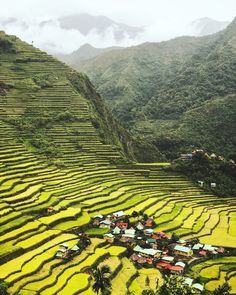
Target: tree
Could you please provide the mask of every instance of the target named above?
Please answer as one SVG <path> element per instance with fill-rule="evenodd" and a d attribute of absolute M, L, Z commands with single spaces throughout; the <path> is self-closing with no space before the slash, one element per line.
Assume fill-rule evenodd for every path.
<path fill-rule="evenodd" d="M 7 292 L 8 287 L 7 283 L 5 281 L 1 280 L 0 281 L 0 295 L 9 295 L 8 290 Z"/>
<path fill-rule="evenodd" d="M 105 265 L 100 268 L 98 267 L 93 268 L 91 274 L 94 280 L 94 284 L 92 285 L 93 291 L 97 293 L 98 294 L 107 294 L 107 291 L 110 286 L 111 286 L 110 279 L 111 270 L 110 270 L 109 266 Z"/>
<path fill-rule="evenodd" d="M 137 218 L 139 215 L 140 214 L 136 211 L 133 211 L 131 215 L 133 218 Z"/>
<path fill-rule="evenodd" d="M 173 233 L 171 239 L 173 242 L 177 242 L 179 240 L 179 236 L 175 233 Z"/>
<path fill-rule="evenodd" d="M 166 276 L 165 278 L 165 282 L 157 292 L 156 294 L 159 295 L 188 295 L 197 294 L 193 290 L 192 288 L 185 284 L 184 283 L 184 279 L 185 278 L 173 275 L 171 276 Z"/>
<path fill-rule="evenodd" d="M 147 290 L 143 290 L 142 293 L 142 295 L 156 295 L 156 292 L 154 290 L 148 289 Z"/>
<path fill-rule="evenodd" d="M 228 283 L 229 282 L 225 282 L 223 285 L 218 287 L 213 293 L 215 295 L 229 295 L 230 293 L 231 288 Z"/>

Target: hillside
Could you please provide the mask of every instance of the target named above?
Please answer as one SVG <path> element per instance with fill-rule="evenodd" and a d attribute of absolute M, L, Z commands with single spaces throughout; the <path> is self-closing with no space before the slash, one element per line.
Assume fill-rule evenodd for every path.
<path fill-rule="evenodd" d="M 143 164 L 129 162 L 125 155 L 132 159 L 132 141 L 118 123 L 114 121 L 86 76 L 72 70 L 52 57 L 13 36 L 8 36 L 0 32 L 0 97 L 1 101 L 0 114 L 0 246 L 0 278 L 7 282 L 10 294 L 34 295 L 69 294 L 93 294 L 91 288 L 92 282 L 87 269 L 103 262 L 111 266 L 113 273 L 111 283 L 115 294 L 122 294 L 131 286 L 134 291 L 143 290 L 145 278 L 149 275 L 153 286 L 153 277 L 157 274 L 161 277 L 159 270 L 153 269 L 155 274 L 141 274 L 142 281 L 137 278 L 140 272 L 129 258 L 125 246 L 107 244 L 103 238 L 106 228 L 91 228 L 91 218 L 99 214 L 111 214 L 123 209 L 129 217 L 133 211 L 148 214 L 155 222 L 154 231 L 165 231 L 170 234 L 174 232 L 183 238 L 197 237 L 204 243 L 236 248 L 235 219 L 236 205 L 234 196 L 221 198 L 206 192 L 181 175 L 164 169 L 169 163 Z M 55 256 L 66 243 L 70 249 L 79 243 L 80 252 L 66 259 Z M 224 274 L 230 273 L 234 257 L 228 257 L 223 263 L 229 269 Z M 92 243 L 83 248 L 84 238 L 80 232 L 88 233 Z M 235 274 L 230 274 L 230 283 L 234 287 Z"/>
<path fill-rule="evenodd" d="M 89 44 L 84 44 L 77 50 L 71 53 L 72 54 L 57 55 L 58 58 L 64 62 L 65 62 L 70 65 L 75 66 L 79 66 L 82 61 L 93 58 L 103 53 L 118 49 L 121 49 L 121 47 L 115 47 L 100 48 L 96 48 Z"/>
<path fill-rule="evenodd" d="M 108 106 L 112 111 L 134 135 L 152 143 L 170 159 L 176 158 L 180 152 L 186 152 L 195 147 L 200 147 L 225 156 L 234 152 L 235 140 L 235 118 L 236 112 L 234 95 L 236 91 L 236 19 L 226 29 L 213 35 L 199 38 L 193 37 L 183 37 L 160 43 L 147 43 L 134 47 L 109 52 L 82 63 L 79 68 L 88 75 L 106 101 Z"/>

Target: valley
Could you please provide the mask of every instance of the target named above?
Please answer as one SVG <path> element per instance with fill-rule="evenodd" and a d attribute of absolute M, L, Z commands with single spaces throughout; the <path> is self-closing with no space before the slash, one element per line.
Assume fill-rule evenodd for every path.
<path fill-rule="evenodd" d="M 105 215 L 123 210 L 130 216 L 134 210 L 145 213 L 155 221 L 155 231 L 164 231 L 170 235 L 174 233 L 183 239 L 198 238 L 202 243 L 225 247 L 235 251 L 236 245 L 236 234 L 235 230 L 236 206 L 235 196 L 219 197 L 203 191 L 199 186 L 180 174 L 167 170 L 169 162 L 147 163 L 138 163 L 135 158 L 134 148 L 135 144 L 131 137 L 112 117 L 86 76 L 78 73 L 54 58 L 13 36 L 0 32 L 1 86 L 0 127 L 0 233 L 0 278 L 8 283 L 10 294 L 30 295 L 35 294 L 93 294 L 91 278 L 87 271 L 89 266 L 106 264 L 111 267 L 113 275 L 111 281 L 113 294 L 124 294 L 128 289 L 136 291 L 138 295 L 144 286 L 145 277 L 149 277 L 150 285 L 154 285 L 154 276 L 158 276 L 162 282 L 161 272 L 156 269 L 137 269 L 127 255 L 127 247 L 107 244 L 98 230 L 94 232 L 90 225 L 92 217 L 99 214 Z M 236 274 L 233 268 L 234 256 L 229 256 L 206 262 L 207 266 L 216 268 L 216 276 L 206 283 L 211 291 L 214 279 L 221 280 L 225 276 L 235 293 Z M 92 242 L 78 255 L 69 260 L 55 258 L 59 245 L 66 243 L 70 249 L 80 240 L 83 232 L 87 232 Z M 205 279 L 207 275 L 204 263 L 195 266 L 197 270 Z"/>

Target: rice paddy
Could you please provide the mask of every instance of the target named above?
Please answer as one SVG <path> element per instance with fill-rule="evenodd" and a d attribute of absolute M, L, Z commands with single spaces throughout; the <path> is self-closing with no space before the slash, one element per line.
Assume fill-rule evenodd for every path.
<path fill-rule="evenodd" d="M 236 204 L 234 196 L 227 198 L 220 198 L 206 193 L 181 175 L 169 172 L 164 169 L 169 163 L 141 164 L 132 163 L 118 164 L 123 159 L 123 155 L 115 143 L 104 143 L 100 133 L 92 121 L 91 104 L 89 99 L 80 95 L 66 78 L 70 69 L 53 58 L 17 40 L 18 55 L 1 54 L 1 66 L 0 81 L 16 85 L 1 98 L 0 115 L 0 234 L 0 277 L 9 283 L 10 294 L 30 295 L 39 292 L 43 295 L 62 294 L 94 294 L 91 288 L 91 279 L 85 271 L 87 267 L 100 264 L 103 260 L 114 269 L 112 280 L 113 294 L 124 294 L 127 289 L 136 291 L 138 295 L 148 276 L 151 288 L 155 285 L 157 276 L 161 285 L 162 279 L 158 270 L 138 270 L 125 255 L 126 248 L 113 246 L 108 247 L 104 245 L 104 240 L 95 237 L 106 232 L 106 229 L 92 229 L 88 226 L 92 216 L 99 214 L 108 214 L 122 209 L 130 214 L 135 210 L 144 212 L 155 219 L 157 231 L 175 232 L 184 238 L 197 237 L 204 243 L 236 248 Z M 15 126 L 8 122 L 28 113 L 33 118 L 39 109 L 46 111 L 63 112 L 68 108 L 79 119 L 69 122 L 55 122 L 44 132 L 61 152 L 56 162 L 48 161 L 44 155 L 37 153 L 24 139 L 24 129 L 20 141 Z M 54 257 L 59 245 L 66 242 L 72 247 L 79 239 L 78 232 L 86 231 L 92 238 L 92 244 L 71 260 L 65 262 Z M 40 73 L 47 73 L 57 77 L 52 87 L 44 88 L 34 91 L 26 86 L 25 92 L 16 86 L 23 83 L 25 78 L 33 77 Z M 217 263 L 212 270 L 216 279 L 208 282 L 208 288 L 212 289 L 226 277 L 235 291 L 235 273 L 220 270 Z M 223 265 L 231 265 L 232 261 L 225 259 Z M 12 70 L 16 62 L 21 71 Z M 207 267 L 202 274 L 209 278 Z"/>

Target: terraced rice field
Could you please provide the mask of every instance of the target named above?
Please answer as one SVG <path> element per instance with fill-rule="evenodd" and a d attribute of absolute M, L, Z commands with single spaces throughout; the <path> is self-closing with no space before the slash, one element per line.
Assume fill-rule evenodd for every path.
<path fill-rule="evenodd" d="M 9 282 L 9 290 L 13 295 L 20 291 L 22 295 L 43 294 L 92 294 L 90 277 L 83 270 L 104 260 L 114 269 L 114 277 L 112 278 L 113 294 L 122 294 L 127 289 L 140 291 L 147 275 L 150 279 L 150 285 L 154 285 L 154 277 L 158 271 L 138 271 L 124 255 L 125 248 L 103 245 L 104 240 L 92 239 L 92 245 L 68 263 L 54 258 L 58 245 L 65 242 L 72 246 L 78 239 L 77 233 L 87 226 L 91 217 L 97 214 L 108 214 L 122 209 L 131 214 L 133 210 L 143 211 L 154 218 L 157 224 L 156 229 L 168 232 L 175 232 L 183 237 L 199 237 L 201 242 L 223 246 L 236 247 L 235 221 L 236 217 L 236 204 L 234 197 L 221 199 L 205 193 L 184 177 L 162 170 L 169 164 L 129 164 L 117 165 L 114 160 L 123 160 L 123 155 L 115 144 L 104 144 L 99 131 L 95 128 L 91 118 L 91 104 L 89 99 L 82 96 L 73 87 L 65 77 L 69 69 L 51 57 L 23 43 L 18 43 L 17 63 L 15 55 L 1 55 L 1 67 L 0 80 L 6 83 L 16 85 L 6 95 L 1 97 L 0 118 L 0 278 Z M 14 126 L 7 120 L 17 118 L 26 113 L 33 117 L 38 114 L 38 110 L 45 111 L 52 110 L 59 113 L 69 108 L 77 118 L 76 122 L 57 122 L 45 131 L 61 152 L 59 159 L 65 164 L 61 166 L 51 163 L 42 155 L 38 155 L 26 142 L 17 139 L 18 134 Z M 27 84 L 26 79 L 39 73 L 46 73 L 59 75 L 52 87 L 35 90 L 29 89 L 22 90 L 21 86 Z M 235 275 L 233 271 L 228 274 L 228 281 L 234 286 Z M 47 209 L 51 205 L 55 211 L 48 216 Z M 228 261 L 224 261 L 224 265 L 232 264 Z M 23 129 L 21 138 L 25 138 Z"/>
<path fill-rule="evenodd" d="M 201 263 L 197 265 L 192 268 L 192 271 L 201 276 L 206 281 L 205 288 L 210 291 L 214 291 L 217 287 L 221 286 L 226 281 L 228 282 L 231 288 L 230 294 L 235 294 L 236 292 L 236 257 L 232 256 L 233 257 L 227 257 L 211 260 Z"/>

